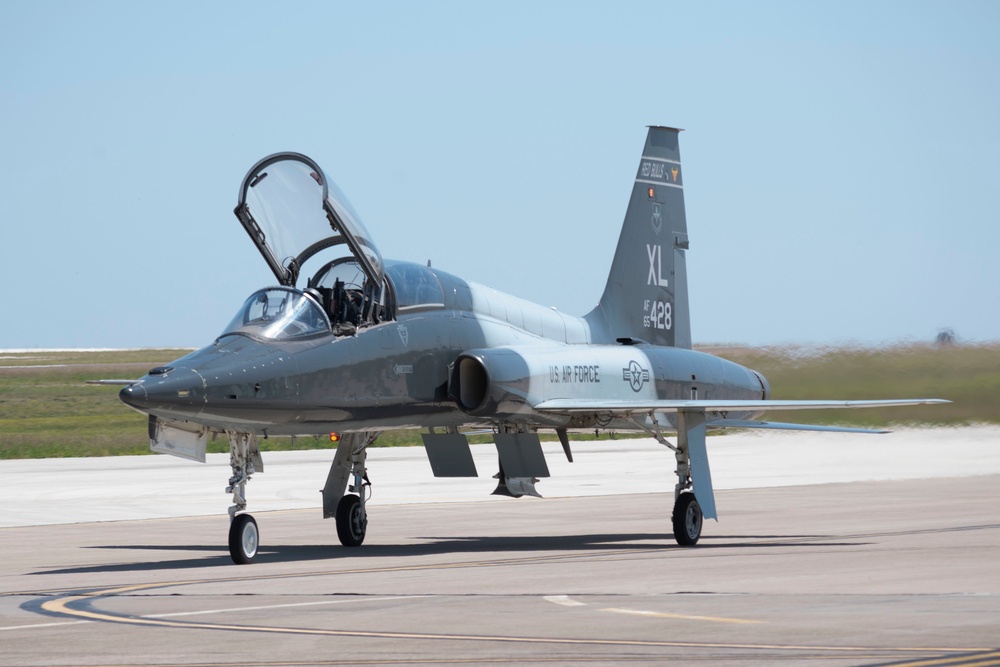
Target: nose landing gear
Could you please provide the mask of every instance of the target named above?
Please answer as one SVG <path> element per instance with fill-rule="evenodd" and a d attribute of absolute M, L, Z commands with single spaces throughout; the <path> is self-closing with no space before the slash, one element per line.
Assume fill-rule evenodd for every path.
<path fill-rule="evenodd" d="M 237 564 L 250 564 L 256 556 L 259 543 L 259 531 L 255 520 L 250 514 L 241 514 L 236 516 L 230 525 L 229 536 L 229 549 L 233 562 Z"/>
<path fill-rule="evenodd" d="M 259 544 L 259 532 L 255 519 L 249 514 L 243 513 L 246 507 L 246 485 L 254 472 L 263 472 L 263 465 L 255 435 L 247 433 L 229 432 L 230 444 L 230 462 L 233 473 L 225 492 L 233 494 L 233 504 L 228 510 L 231 520 L 228 541 L 230 554 L 235 564 L 251 564 L 257 555 Z"/>

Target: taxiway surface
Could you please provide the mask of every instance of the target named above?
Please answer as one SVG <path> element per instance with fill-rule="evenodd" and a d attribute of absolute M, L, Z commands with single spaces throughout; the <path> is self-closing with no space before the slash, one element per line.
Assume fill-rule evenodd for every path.
<path fill-rule="evenodd" d="M 333 525 L 321 519 L 314 495 L 311 508 L 257 512 L 263 546 L 257 564 L 231 566 L 225 543 L 224 495 L 218 515 L 12 526 L 0 530 L 0 665 L 663 664 L 687 660 L 710 664 L 913 665 L 1000 665 L 1000 482 L 997 431 L 986 429 L 987 437 L 957 430 L 933 437 L 945 476 L 929 477 L 911 458 L 922 455 L 919 432 L 868 439 L 870 450 L 852 450 L 854 439 L 804 436 L 797 442 L 835 483 L 814 483 L 814 468 L 763 488 L 750 488 L 760 477 L 756 468 L 732 476 L 718 493 L 721 523 L 708 522 L 698 548 L 679 548 L 669 534 L 670 493 L 646 493 L 643 484 L 669 482 L 670 457 L 658 450 L 657 468 L 647 466 L 642 444 L 578 446 L 580 468 L 538 488 L 559 498 L 412 503 L 413 487 L 370 507 L 369 537 L 360 549 L 338 547 Z M 791 439 L 741 440 L 752 456 L 726 454 L 726 442 L 710 449 L 716 471 L 777 454 L 766 447 L 787 447 Z M 186 488 L 183 465 L 180 473 L 157 469 L 160 501 L 168 504 Z M 109 474 L 103 487 L 138 476 L 141 461 Z M 319 468 L 293 485 L 314 492 L 326 471 Z M 72 485 L 64 480 L 52 502 L 71 508 Z M 574 480 L 591 496 L 551 492 Z M 389 454 L 375 483 L 393 486 Z M 89 502 L 102 494 L 88 490 L 75 502 L 82 517 Z M 768 462 L 775 469 L 795 471 L 797 460 L 785 458 Z M 24 483 L 0 465 L 4 485 Z M 417 485 L 438 486 L 409 470 Z"/>

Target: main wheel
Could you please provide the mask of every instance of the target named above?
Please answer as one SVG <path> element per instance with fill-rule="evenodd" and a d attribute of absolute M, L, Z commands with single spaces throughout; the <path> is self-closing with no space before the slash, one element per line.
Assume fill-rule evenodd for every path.
<path fill-rule="evenodd" d="M 233 562 L 237 564 L 247 564 L 252 563 L 257 554 L 259 543 L 259 533 L 257 523 L 250 514 L 240 514 L 235 517 L 230 526 L 229 535 L 229 549 Z"/>
<path fill-rule="evenodd" d="M 674 537 L 680 546 L 693 546 L 699 541 L 703 523 L 703 516 L 699 505 L 693 493 L 683 493 L 678 496 L 673 510 L 672 521 Z"/>
<path fill-rule="evenodd" d="M 359 495 L 348 494 L 342 497 L 338 505 L 336 515 L 336 524 L 338 536 L 342 545 L 350 547 L 360 546 L 365 539 L 367 519 L 363 516 Z"/>

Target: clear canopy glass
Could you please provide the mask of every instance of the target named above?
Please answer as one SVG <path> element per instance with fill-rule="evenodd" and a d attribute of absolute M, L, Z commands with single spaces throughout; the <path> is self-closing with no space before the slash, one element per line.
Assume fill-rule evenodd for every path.
<path fill-rule="evenodd" d="M 226 328 L 222 335 L 233 334 L 243 334 L 256 338 L 268 340 L 286 340 L 330 332 L 331 326 L 328 317 L 314 298 L 300 291 L 289 288 L 271 288 L 258 291 L 249 298 Z"/>
<path fill-rule="evenodd" d="M 374 289 L 380 289 L 383 275 L 382 258 L 363 222 L 346 197 L 336 184 L 329 180 L 317 164 L 306 156 L 295 153 L 281 153 L 266 157 L 253 167 L 244 179 L 235 212 L 282 286 L 296 286 L 300 270 L 305 261 L 323 249 L 344 244 L 344 256 L 354 256 Z"/>

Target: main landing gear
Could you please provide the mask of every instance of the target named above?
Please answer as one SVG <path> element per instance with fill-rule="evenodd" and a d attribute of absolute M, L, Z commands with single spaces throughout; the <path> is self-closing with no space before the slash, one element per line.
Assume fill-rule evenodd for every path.
<path fill-rule="evenodd" d="M 688 452 L 679 438 L 678 447 L 674 449 L 677 462 L 677 483 L 675 487 L 675 502 L 672 514 L 672 526 L 674 537 L 679 546 L 694 546 L 699 540 L 703 524 L 703 513 L 694 492 L 690 471 L 690 460 Z"/>
<path fill-rule="evenodd" d="M 677 447 L 673 445 L 664 438 L 654 415 L 650 414 L 651 427 L 646 429 L 663 445 L 674 451 L 677 464 L 676 472 L 677 480 L 675 487 L 675 501 L 671 518 L 673 534 L 678 546 L 695 546 L 700 538 L 704 521 L 704 516 L 701 505 L 696 497 L 693 478 L 690 446 L 693 434 L 704 439 L 704 415 L 699 415 L 693 419 L 691 414 L 680 413 L 679 418 Z M 714 501 L 709 476 L 707 490 L 710 500 L 710 506 Z M 688 426 L 701 427 L 699 432 L 687 429 Z M 703 464 L 707 474 L 707 459 Z"/>
<path fill-rule="evenodd" d="M 338 504 L 335 520 L 339 540 L 344 546 L 353 547 L 359 546 L 363 543 L 366 533 L 367 519 L 363 508 L 361 498 L 357 495 L 349 494 L 343 496 Z"/>
<path fill-rule="evenodd" d="M 342 433 L 326 483 L 322 491 L 324 518 L 335 518 L 338 537 L 342 545 L 349 547 L 361 546 L 365 538 L 367 525 L 366 500 L 366 488 L 370 487 L 365 466 L 367 448 L 378 436 L 379 432 Z M 354 482 L 348 487 L 350 480 Z"/>
<path fill-rule="evenodd" d="M 703 522 L 703 515 L 694 493 L 686 492 L 677 496 L 672 515 L 672 526 L 675 539 L 680 546 L 694 546 L 700 538 Z"/>

